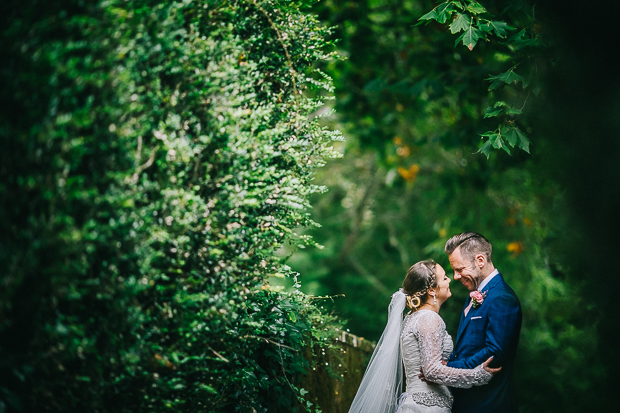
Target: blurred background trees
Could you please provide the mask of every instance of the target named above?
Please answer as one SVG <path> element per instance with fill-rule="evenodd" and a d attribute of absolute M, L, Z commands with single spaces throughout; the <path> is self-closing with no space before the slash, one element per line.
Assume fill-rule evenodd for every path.
<path fill-rule="evenodd" d="M 451 27 L 460 14 L 482 5 L 472 2 L 392 1 L 327 1 L 316 4 L 315 11 L 325 23 L 334 26 L 338 50 L 345 58 L 328 64 L 324 70 L 335 79 L 336 113 L 328 125 L 343 131 L 347 140 L 339 148 L 345 156 L 322 170 L 317 180 L 331 189 L 329 193 L 314 196 L 314 219 L 323 226 L 311 233 L 324 248 L 298 250 L 288 262 L 302 274 L 303 290 L 315 294 L 346 294 L 334 301 L 333 310 L 345 320 L 351 332 L 376 341 L 384 326 L 389 296 L 399 287 L 409 265 L 430 256 L 449 269 L 442 247 L 449 236 L 462 231 L 479 231 L 493 242 L 495 264 L 519 294 L 524 310 L 518 377 L 523 412 L 576 411 L 595 408 L 608 409 L 612 402 L 607 387 L 609 337 L 616 323 L 606 298 L 617 291 L 615 278 L 605 264 L 613 255 L 617 215 L 610 210 L 619 203 L 612 177 L 617 179 L 617 124 L 611 112 L 618 97 L 593 79 L 611 78 L 604 48 L 614 36 L 592 25 L 582 38 L 569 28 L 579 8 L 557 3 L 543 7 L 527 1 L 482 2 L 487 20 L 506 23 L 502 37 L 493 31 L 470 48 Z M 453 297 L 441 310 L 450 332 L 455 333 L 466 292 L 458 283 L 452 283 Z M 454 13 L 427 25 L 415 26 L 422 15 L 451 6 Z M 521 146 L 509 130 L 518 128 L 532 146 Z M 600 45 L 588 51 L 588 44 Z"/>

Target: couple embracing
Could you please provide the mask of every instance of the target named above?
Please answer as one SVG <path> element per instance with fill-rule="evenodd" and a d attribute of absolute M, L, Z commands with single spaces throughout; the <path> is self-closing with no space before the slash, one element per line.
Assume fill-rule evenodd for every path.
<path fill-rule="evenodd" d="M 455 346 L 439 313 L 440 306 L 451 296 L 450 281 L 444 269 L 432 260 L 418 262 L 409 269 L 401 289 L 392 296 L 388 312 L 388 322 L 372 356 L 349 413 L 510 413 L 518 411 L 512 374 L 522 318 L 519 300 L 492 262 L 492 246 L 486 238 L 474 231 L 453 236 L 444 247 L 454 274 L 454 279 L 460 281 L 470 292 L 462 311 Z M 401 393 L 403 366 L 406 382 L 406 391 Z M 403 320 L 404 307 L 410 309 Z"/>

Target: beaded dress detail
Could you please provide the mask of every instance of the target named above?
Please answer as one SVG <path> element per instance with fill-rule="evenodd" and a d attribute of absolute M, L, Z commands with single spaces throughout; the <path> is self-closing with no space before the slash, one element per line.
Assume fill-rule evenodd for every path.
<path fill-rule="evenodd" d="M 444 366 L 441 360 L 447 360 L 453 350 L 453 342 L 451 336 L 447 333 L 444 321 L 436 312 L 429 310 L 420 310 L 408 315 L 404 319 L 400 342 L 406 378 L 406 392 L 400 396 L 396 413 L 450 413 L 453 399 L 447 387 L 467 388 L 487 384 L 493 376 L 480 365 L 473 369 L 460 369 Z M 427 381 L 433 383 L 422 382 L 418 376 L 421 367 Z"/>

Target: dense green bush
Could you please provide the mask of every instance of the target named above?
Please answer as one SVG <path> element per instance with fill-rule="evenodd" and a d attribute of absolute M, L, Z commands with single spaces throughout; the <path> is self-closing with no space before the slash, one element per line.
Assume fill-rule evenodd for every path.
<path fill-rule="evenodd" d="M 322 129 L 307 116 L 322 104 L 303 95 L 306 89 L 329 89 L 329 80 L 310 66 L 329 57 L 323 53 L 328 31 L 299 9 L 301 2 L 285 0 L 181 1 L 142 0 L 30 2 L 4 1 L 1 20 L 3 52 L 1 98 L 6 105 L 0 116 L 0 264 L 0 312 L 1 358 L 0 407 L 24 411 L 208 411 L 289 411 L 301 397 L 290 376 L 308 367 L 300 348 L 326 342 L 328 318 L 304 294 L 273 291 L 266 282 L 269 276 L 296 276 L 273 252 L 285 243 L 312 244 L 311 239 L 295 235 L 295 228 L 313 224 L 305 211 L 308 195 L 321 189 L 311 185 L 313 170 L 332 154 L 329 144 L 339 135 Z"/>

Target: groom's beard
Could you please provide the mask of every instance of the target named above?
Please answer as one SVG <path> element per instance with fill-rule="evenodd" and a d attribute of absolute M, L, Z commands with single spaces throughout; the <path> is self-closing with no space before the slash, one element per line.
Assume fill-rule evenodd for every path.
<path fill-rule="evenodd" d="M 472 278 L 474 284 L 474 288 L 472 291 L 478 290 L 479 285 L 481 284 L 484 278 L 481 268 L 475 267 L 476 269 L 476 273 Z"/>

